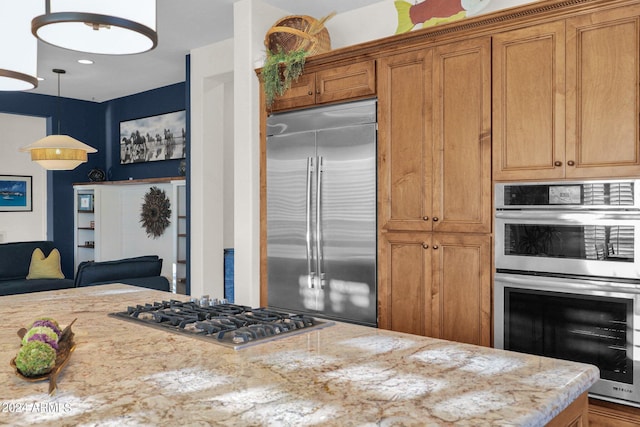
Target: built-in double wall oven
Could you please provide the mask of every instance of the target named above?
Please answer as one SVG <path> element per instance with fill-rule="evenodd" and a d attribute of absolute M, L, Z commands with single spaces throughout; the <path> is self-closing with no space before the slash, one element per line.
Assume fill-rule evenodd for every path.
<path fill-rule="evenodd" d="M 600 369 L 600 379 L 589 391 L 593 397 L 640 407 L 640 198 L 640 180 L 538 183 L 500 183 L 495 187 L 495 209 L 494 344 L 498 348 L 594 364 Z"/>

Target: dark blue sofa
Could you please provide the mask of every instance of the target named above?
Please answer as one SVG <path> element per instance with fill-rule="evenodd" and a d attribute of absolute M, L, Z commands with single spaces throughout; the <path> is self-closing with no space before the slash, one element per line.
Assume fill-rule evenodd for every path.
<path fill-rule="evenodd" d="M 144 287 L 164 291 L 170 291 L 169 281 L 161 275 L 162 266 L 163 260 L 155 256 L 143 256 L 110 261 L 96 262 L 91 261 L 81 263 L 78 267 L 75 279 L 75 287 L 81 287 L 112 283 L 121 283 Z"/>
<path fill-rule="evenodd" d="M 0 244 L 0 296 L 96 285 L 112 283 L 122 283 L 165 291 L 170 291 L 169 281 L 161 275 L 162 264 L 163 260 L 156 256 L 144 256 L 111 261 L 97 262 L 90 261 L 81 263 L 78 267 L 75 279 L 27 279 L 32 253 L 36 248 L 40 248 L 47 257 L 55 246 L 52 241 L 33 241 Z"/>
<path fill-rule="evenodd" d="M 29 241 L 27 242 L 17 242 L 0 244 L 0 295 L 9 295 L 42 291 L 64 289 L 73 287 L 74 283 L 73 279 L 26 279 L 28 274 L 33 251 L 37 248 L 41 249 L 46 257 L 55 246 L 52 241 Z"/>

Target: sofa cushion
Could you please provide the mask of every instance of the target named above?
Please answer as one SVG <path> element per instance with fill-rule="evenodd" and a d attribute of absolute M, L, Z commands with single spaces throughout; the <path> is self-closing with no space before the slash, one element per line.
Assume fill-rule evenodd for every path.
<path fill-rule="evenodd" d="M 64 275 L 61 270 L 60 252 L 55 248 L 50 252 L 49 256 L 45 256 L 40 248 L 36 248 L 33 252 L 30 265 L 29 272 L 26 279 L 30 280 L 37 279 L 65 279 Z"/>
<path fill-rule="evenodd" d="M 74 284 L 74 281 L 70 279 L 39 279 L 27 280 L 23 278 L 23 279 L 0 281 L 0 296 L 35 292 L 73 288 Z"/>
<path fill-rule="evenodd" d="M 112 261 L 96 262 L 89 261 L 79 265 L 75 280 L 75 287 L 86 286 L 93 283 L 116 282 L 120 279 L 131 278 L 139 278 L 157 276 L 161 275 L 162 265 L 162 260 L 155 256 L 144 256 L 142 257 L 130 258 Z"/>
<path fill-rule="evenodd" d="M 170 284 L 167 278 L 163 276 L 152 276 L 154 277 L 130 278 L 126 278 L 118 279 L 118 283 L 121 283 L 141 287 L 163 291 L 168 292 L 170 291 Z M 107 281 L 105 282 L 95 282 L 88 285 L 92 286 L 110 284 L 114 283 L 114 281 Z"/>
<path fill-rule="evenodd" d="M 49 241 L 30 241 L 26 242 L 16 242 L 0 244 L 0 280 L 16 280 L 25 279 L 29 272 L 32 253 L 36 248 L 40 248 L 43 252 L 45 256 L 49 255 L 54 246 L 53 242 Z"/>

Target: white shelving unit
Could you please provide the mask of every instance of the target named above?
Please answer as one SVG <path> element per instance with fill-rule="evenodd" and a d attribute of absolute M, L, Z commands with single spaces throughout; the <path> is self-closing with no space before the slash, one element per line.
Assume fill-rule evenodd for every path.
<path fill-rule="evenodd" d="M 74 251 L 74 272 L 77 271 L 78 265 L 82 262 L 96 260 L 96 227 L 98 223 L 96 220 L 96 201 L 94 188 L 87 186 L 78 187 L 74 185 L 74 211 L 75 215 L 74 228 L 74 240 L 75 244 Z"/>
<path fill-rule="evenodd" d="M 184 180 L 173 181 L 173 191 L 174 209 L 172 209 L 172 221 L 175 225 L 174 244 L 173 271 L 172 292 L 182 294 L 186 294 L 187 269 L 187 222 L 186 185 Z"/>
<path fill-rule="evenodd" d="M 145 255 L 157 255 L 163 259 L 162 275 L 168 279 L 174 292 L 186 293 L 186 251 L 187 247 L 186 224 L 186 189 L 185 180 L 180 177 L 173 178 L 158 178 L 142 180 L 110 181 L 100 183 L 74 184 L 74 213 L 75 217 L 74 232 L 74 267 L 76 273 L 79 264 L 84 261 L 106 261 Z M 157 187 L 165 192 L 171 203 L 171 223 L 161 236 L 152 237 L 147 234 L 140 223 L 140 214 L 145 195 L 151 187 Z M 92 205 L 93 209 L 83 208 L 82 203 Z"/>

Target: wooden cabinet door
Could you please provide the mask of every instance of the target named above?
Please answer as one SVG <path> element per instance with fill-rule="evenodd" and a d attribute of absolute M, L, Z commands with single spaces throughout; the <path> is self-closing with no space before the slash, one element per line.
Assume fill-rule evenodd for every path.
<path fill-rule="evenodd" d="M 375 60 L 328 68 L 302 74 L 297 81 L 292 82 L 291 87 L 281 97 L 276 97 L 270 110 L 277 111 L 306 107 L 326 103 L 366 97 L 376 93 L 376 79 Z"/>
<path fill-rule="evenodd" d="M 432 266 L 433 272 L 432 295 L 433 337 L 449 340 L 487 346 L 491 346 L 491 237 L 487 235 L 477 235 L 457 233 L 446 234 L 434 233 L 431 247 L 427 251 L 432 253 Z"/>
<path fill-rule="evenodd" d="M 584 15 L 567 20 L 567 163 L 566 178 L 633 176 L 640 174 L 639 108 L 640 62 L 640 4 L 621 8 Z"/>
<path fill-rule="evenodd" d="M 379 323 L 380 328 L 468 343 L 489 346 L 491 341 L 491 237 L 487 235 L 455 233 L 425 233 L 383 232 L 379 237 L 380 254 L 378 275 Z"/>
<path fill-rule="evenodd" d="M 324 103 L 357 98 L 375 94 L 376 88 L 375 59 L 370 61 L 360 62 L 344 66 L 335 67 L 317 72 L 315 85 L 316 91 L 316 103 Z"/>
<path fill-rule="evenodd" d="M 379 61 L 378 76 L 378 159 L 379 181 L 378 197 L 379 227 L 386 230 L 404 230 L 431 231 L 432 189 L 432 78 L 432 50 L 420 50 L 383 58 Z"/>
<path fill-rule="evenodd" d="M 501 33 L 494 36 L 492 57 L 493 75 L 493 175 L 496 180 L 554 179 L 564 178 L 565 134 L 565 27 L 564 20 Z"/>
<path fill-rule="evenodd" d="M 378 288 L 379 307 L 378 314 L 378 324 L 379 328 L 421 335 L 431 335 L 431 266 L 430 233 L 397 233 L 382 233 L 379 237 Z"/>
<path fill-rule="evenodd" d="M 434 231 L 447 232 L 467 232 L 490 233 L 492 216 L 491 155 L 491 38 L 481 38 L 444 45 L 435 49 L 433 59 L 433 87 L 434 109 L 433 128 L 433 170 L 434 188 L 431 214 Z"/>
<path fill-rule="evenodd" d="M 312 106 L 315 102 L 315 94 L 316 90 L 315 85 L 315 73 L 310 73 L 306 74 L 302 74 L 297 80 L 292 82 L 291 87 L 281 96 L 275 98 L 271 107 L 271 111 L 277 111 Z"/>
<path fill-rule="evenodd" d="M 589 403 L 588 407 L 589 413 L 589 427 L 636 427 L 640 425 L 640 409 L 626 405 L 609 402 L 593 398 L 589 398 Z"/>

